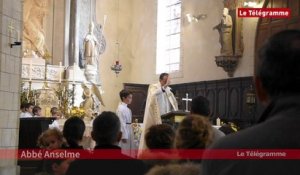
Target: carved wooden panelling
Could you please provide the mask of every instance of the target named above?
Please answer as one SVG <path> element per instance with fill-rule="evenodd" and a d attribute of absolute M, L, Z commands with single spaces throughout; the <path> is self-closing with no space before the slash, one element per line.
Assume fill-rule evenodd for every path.
<path fill-rule="evenodd" d="M 260 114 L 263 109 L 263 107 L 256 105 L 253 111 L 249 110 L 248 106 L 246 104 L 245 100 L 246 95 L 251 85 L 253 88 L 252 77 L 244 77 L 242 78 L 236 78 L 223 80 L 209 81 L 205 81 L 201 82 L 172 85 L 172 87 L 178 94 L 183 95 L 178 97 L 180 99 L 187 93 L 191 94 L 189 97 L 193 98 L 192 94 L 199 95 L 205 96 L 210 102 L 211 114 L 212 119 L 219 117 L 226 120 L 233 121 L 237 121 L 242 128 L 247 127 L 254 123 L 258 118 Z M 186 104 L 182 101 L 179 101 L 179 103 Z"/>
<path fill-rule="evenodd" d="M 257 119 L 263 109 L 261 106 L 255 106 L 254 110 L 250 111 L 247 106 L 245 100 L 246 94 L 252 84 L 253 87 L 252 77 L 244 77 L 240 78 L 235 78 L 222 80 L 208 81 L 188 83 L 181 84 L 171 85 L 171 87 L 174 92 L 178 102 L 180 110 L 185 110 L 185 101 L 182 101 L 182 98 L 185 98 L 187 92 L 189 95 L 189 99 L 199 95 L 205 96 L 210 102 L 211 114 L 212 119 L 215 119 L 219 117 L 222 119 L 232 121 L 237 121 L 242 128 L 247 127 L 254 123 Z M 140 122 L 143 120 L 143 114 L 146 102 L 147 92 L 148 85 L 130 84 L 124 84 L 125 89 L 127 89 L 133 92 L 133 101 L 131 105 L 129 105 L 132 111 L 134 118 L 138 118 Z M 189 103 L 189 111 L 190 109 L 190 101 Z"/>

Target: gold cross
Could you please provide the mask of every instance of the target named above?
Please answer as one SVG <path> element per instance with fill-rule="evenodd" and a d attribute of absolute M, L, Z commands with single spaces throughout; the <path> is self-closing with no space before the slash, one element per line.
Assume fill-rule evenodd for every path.
<path fill-rule="evenodd" d="M 14 24 L 13 20 L 12 22 L 11 20 L 10 23 L 8 27 L 9 33 L 9 35 L 11 35 L 15 29 Z"/>

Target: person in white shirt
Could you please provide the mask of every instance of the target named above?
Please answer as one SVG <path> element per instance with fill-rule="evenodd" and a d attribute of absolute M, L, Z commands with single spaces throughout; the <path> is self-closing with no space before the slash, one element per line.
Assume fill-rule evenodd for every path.
<path fill-rule="evenodd" d="M 25 107 L 26 103 L 21 103 L 20 108 L 20 113 L 21 111 L 20 116 L 21 119 L 24 114 L 25 114 L 26 110 L 25 112 Z"/>
<path fill-rule="evenodd" d="M 120 142 L 120 146 L 122 149 L 122 153 L 127 155 L 130 156 L 134 157 L 134 153 L 132 152 L 131 151 L 133 144 L 133 134 L 131 125 L 132 119 L 132 113 L 130 109 L 129 109 L 127 105 L 131 104 L 132 100 L 132 93 L 126 90 L 122 90 L 119 94 L 121 101 L 117 109 L 116 113 L 120 120 L 121 126 L 122 137 Z"/>
<path fill-rule="evenodd" d="M 42 116 L 42 111 L 41 107 L 37 106 L 34 106 L 33 111 L 32 109 L 33 113 L 33 117 L 42 117 L 41 114 Z"/>
<path fill-rule="evenodd" d="M 51 114 L 52 115 L 50 116 L 55 118 L 53 122 L 49 126 L 50 129 L 56 128 L 60 130 L 61 130 L 59 126 L 59 122 L 58 124 L 57 120 L 60 116 L 60 113 L 57 107 L 52 107 L 50 111 Z"/>
<path fill-rule="evenodd" d="M 21 113 L 20 118 L 28 118 L 33 117 L 33 113 L 32 112 L 34 105 L 32 103 L 29 103 L 25 104 L 25 112 L 23 113 Z"/>

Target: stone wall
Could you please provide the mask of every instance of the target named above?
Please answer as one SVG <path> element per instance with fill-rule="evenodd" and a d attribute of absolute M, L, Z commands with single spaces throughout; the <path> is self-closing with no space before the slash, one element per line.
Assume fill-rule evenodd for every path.
<path fill-rule="evenodd" d="M 10 37 L 8 27 L 11 21 L 16 30 L 21 31 L 22 25 L 22 4 L 20 0 L 0 0 L 0 24 L 1 28 L 0 33 L 0 149 L 17 149 L 18 145 L 19 117 L 19 101 L 21 62 L 21 46 L 16 46 L 10 49 L 9 41 L 15 41 L 17 36 L 14 32 Z M 8 159 L 6 160 L 0 159 L 0 174 L 18 174 L 19 171 L 16 165 L 17 161 L 14 159 Z"/>

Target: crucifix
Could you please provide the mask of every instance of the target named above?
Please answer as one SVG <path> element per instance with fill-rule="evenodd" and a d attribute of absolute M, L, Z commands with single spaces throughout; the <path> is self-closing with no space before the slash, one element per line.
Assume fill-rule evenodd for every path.
<path fill-rule="evenodd" d="M 15 22 L 11 21 L 10 20 L 8 28 L 9 34 L 10 36 L 14 30 L 15 30 L 14 23 Z"/>
<path fill-rule="evenodd" d="M 188 98 L 188 93 L 186 93 L 186 98 L 182 98 L 183 102 L 184 100 L 186 104 L 186 108 L 185 112 L 189 112 L 188 107 L 188 102 L 193 100 Z"/>

